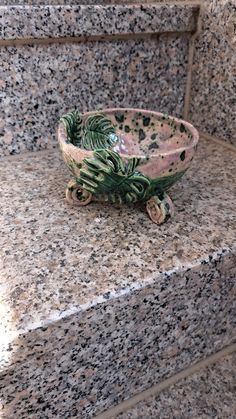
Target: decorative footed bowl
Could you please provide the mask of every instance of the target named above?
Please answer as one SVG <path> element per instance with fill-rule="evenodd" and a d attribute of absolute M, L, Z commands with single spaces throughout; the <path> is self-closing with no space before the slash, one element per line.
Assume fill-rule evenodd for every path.
<path fill-rule="evenodd" d="M 129 204 L 141 201 L 145 202 L 148 214 L 154 223 L 161 224 L 174 214 L 174 206 L 166 191 L 177 181 L 181 178 L 191 164 L 196 148 L 199 136 L 197 130 L 189 123 L 161 113 L 145 110 L 116 108 L 118 109 L 106 109 L 100 112 L 90 112 L 82 114 L 76 111 L 64 115 L 60 120 L 58 131 L 58 139 L 64 160 L 71 172 L 73 178 L 68 184 L 66 191 L 66 198 L 69 203 L 79 206 L 85 206 L 93 200 L 98 201 L 122 204 Z"/>

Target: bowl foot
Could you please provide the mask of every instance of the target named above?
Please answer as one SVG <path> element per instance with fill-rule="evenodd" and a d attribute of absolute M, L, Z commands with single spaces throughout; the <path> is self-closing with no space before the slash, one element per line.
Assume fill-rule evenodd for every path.
<path fill-rule="evenodd" d="M 175 210 L 174 205 L 170 197 L 165 193 L 160 197 L 161 196 L 154 196 L 149 199 L 146 204 L 146 208 L 149 215 L 149 216 L 154 223 L 159 225 L 165 222 L 174 214 Z"/>
<path fill-rule="evenodd" d="M 92 199 L 92 194 L 84 189 L 73 180 L 71 180 L 68 184 L 66 190 L 66 200 L 71 204 L 77 206 L 84 206 L 90 203 Z"/>

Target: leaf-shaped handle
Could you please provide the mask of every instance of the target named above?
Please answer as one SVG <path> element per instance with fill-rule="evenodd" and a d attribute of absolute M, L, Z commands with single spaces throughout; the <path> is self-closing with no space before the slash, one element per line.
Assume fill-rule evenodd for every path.
<path fill-rule="evenodd" d="M 73 111 L 61 117 L 60 120 L 65 126 L 66 128 L 68 140 L 77 147 L 82 147 L 88 150 L 102 149 L 110 148 L 119 140 L 115 132 L 115 128 L 112 123 L 111 120 L 104 115 L 99 113 L 95 115 L 92 115 L 86 118 L 82 116 L 82 114 L 77 111 Z"/>
<path fill-rule="evenodd" d="M 81 140 L 82 116 L 78 111 L 74 111 L 62 116 L 60 119 L 60 123 L 61 122 L 65 125 L 67 133 L 67 135 L 71 143 L 76 146 L 79 147 L 81 146 Z"/>

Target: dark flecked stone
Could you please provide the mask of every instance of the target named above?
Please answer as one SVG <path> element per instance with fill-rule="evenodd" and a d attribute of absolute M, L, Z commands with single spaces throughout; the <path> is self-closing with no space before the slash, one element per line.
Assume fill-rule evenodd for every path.
<path fill-rule="evenodd" d="M 141 33 L 154 33 L 192 31 L 196 30 L 197 20 L 197 16 L 199 9 L 199 5 L 173 5 L 169 6 L 157 4 L 122 4 L 117 5 L 111 4 L 103 5 L 101 0 L 99 7 L 92 4 L 78 5 L 74 4 L 70 5 L 64 3 L 61 7 L 50 5 L 44 5 L 35 8 L 31 7 L 13 6 L 4 7 L 0 6 L 0 15 L 1 39 L 8 39 L 31 38 L 43 39 L 51 37 L 57 38 L 74 36 L 78 37 L 89 36 L 96 36 Z M 47 1 L 39 0 L 34 0 L 42 3 Z M 24 0 L 17 1 L 24 3 Z"/>
<path fill-rule="evenodd" d="M 201 131 L 236 145 L 236 79 L 235 70 L 236 66 L 235 59 L 236 52 L 235 47 L 236 5 L 235 0 L 209 0 L 204 2 L 203 12 L 201 17 L 202 23 L 202 27 L 200 33 L 195 42 L 194 62 L 192 76 L 191 100 L 189 120 Z"/>
<path fill-rule="evenodd" d="M 140 402 L 125 412 L 110 419 L 138 419 L 177 418 L 187 419 L 191 418 L 212 419 L 220 418 L 229 419 L 235 418 L 236 407 L 235 392 L 236 351 L 233 354 L 223 357 L 213 364 L 201 369 L 188 377 L 179 381 L 155 396 L 150 397 L 145 400 Z M 162 415 L 165 411 L 165 416 Z"/>

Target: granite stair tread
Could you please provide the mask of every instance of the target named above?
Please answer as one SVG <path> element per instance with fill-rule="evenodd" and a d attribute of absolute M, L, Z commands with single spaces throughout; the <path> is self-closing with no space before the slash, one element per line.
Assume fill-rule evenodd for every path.
<path fill-rule="evenodd" d="M 161 226 L 154 225 L 147 217 L 144 206 L 123 207 L 93 203 L 80 209 L 70 206 L 65 200 L 65 187 L 70 177 L 58 150 L 27 154 L 5 158 L 0 162 L 1 190 L 1 294 L 5 305 L 14 320 L 7 327 L 8 331 L 25 331 L 54 321 L 62 317 L 96 304 L 103 302 L 157 281 L 160 276 L 166 275 L 170 276 L 173 271 L 194 267 L 200 263 L 209 263 L 216 255 L 233 252 L 236 244 L 236 217 L 235 208 L 236 186 L 236 161 L 234 152 L 217 144 L 201 140 L 197 154 L 192 166 L 179 183 L 169 191 L 176 205 L 176 215 L 167 223 Z"/>

